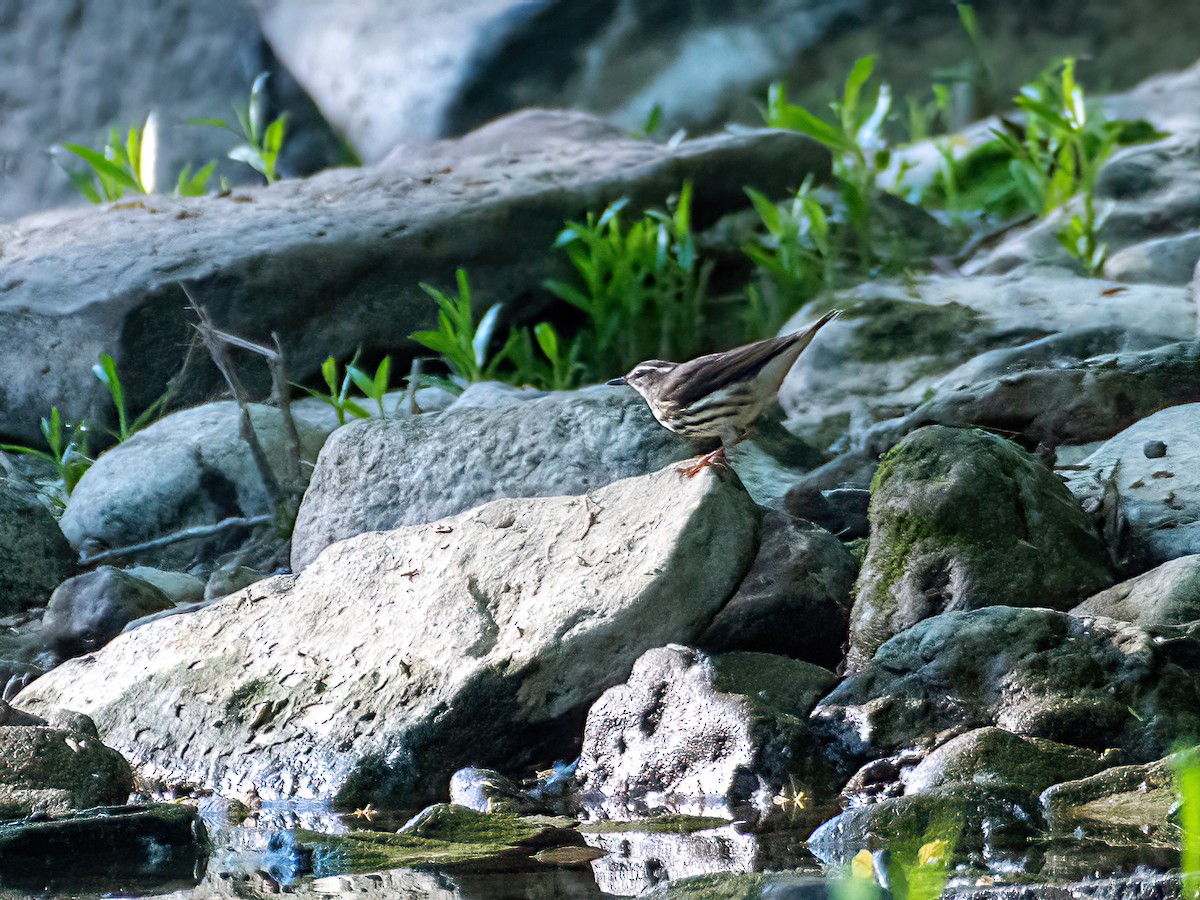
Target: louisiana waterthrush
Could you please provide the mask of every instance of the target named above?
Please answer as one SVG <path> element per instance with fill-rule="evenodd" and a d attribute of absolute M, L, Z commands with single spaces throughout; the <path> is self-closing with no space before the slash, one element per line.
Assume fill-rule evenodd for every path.
<path fill-rule="evenodd" d="M 689 437 L 722 439 L 722 446 L 683 471 L 691 476 L 704 467 L 723 458 L 724 452 L 744 438 L 750 427 L 777 394 L 789 370 L 820 329 L 840 313 L 834 309 L 800 332 L 738 347 L 724 352 L 705 355 L 682 363 L 654 360 L 639 363 L 628 374 L 608 381 L 609 385 L 630 385 L 644 398 L 656 420 L 669 430 Z"/>

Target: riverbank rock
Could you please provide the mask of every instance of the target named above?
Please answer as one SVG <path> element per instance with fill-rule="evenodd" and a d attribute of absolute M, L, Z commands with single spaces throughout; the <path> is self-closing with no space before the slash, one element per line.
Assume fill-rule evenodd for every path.
<path fill-rule="evenodd" d="M 904 852 L 915 860 L 918 848 L 935 840 L 948 840 L 948 852 L 955 859 L 980 865 L 1004 852 L 1022 848 L 1036 833 L 1041 821 L 1036 792 L 1010 786 L 984 786 L 967 782 L 955 782 L 909 796 L 887 798 L 874 803 L 852 807 L 819 826 L 809 838 L 808 847 L 817 858 L 827 865 L 845 865 L 861 850 L 888 847 L 895 858 Z"/>
<path fill-rule="evenodd" d="M 443 794 L 450 773 L 467 764 L 513 768 L 559 747 L 603 689 L 624 679 L 641 652 L 669 642 L 692 640 L 733 592 L 754 557 L 760 513 L 731 474 L 709 470 L 687 480 L 670 468 L 646 477 L 624 480 L 582 497 L 502 500 L 433 524 L 363 534 L 331 546 L 299 575 L 267 579 L 198 612 L 153 621 L 119 637 L 92 656 L 67 662 L 21 692 L 24 708 L 63 706 L 92 714 L 107 742 L 125 754 L 143 775 L 168 782 L 186 781 L 237 794 L 255 788 L 262 797 L 338 797 L 347 803 L 418 804 Z"/>
<path fill-rule="evenodd" d="M 915 431 L 884 458 L 874 480 L 870 510 L 871 534 L 857 585 L 850 625 L 849 671 L 863 669 L 883 642 L 931 615 L 998 604 L 1066 609 L 1112 582 L 1110 560 L 1093 527 L 1072 496 L 1050 470 L 1013 443 L 984 431 L 933 426 Z"/>
<path fill-rule="evenodd" d="M 1179 800 L 1171 758 L 1166 758 L 1145 764 L 1114 767 L 1087 777 L 1056 784 L 1042 793 L 1041 800 L 1047 822 L 1055 833 L 1120 843 L 1144 844 L 1153 841 L 1173 847 L 1178 839 L 1178 827 L 1174 818 Z"/>
<path fill-rule="evenodd" d="M 950 388 L 941 380 L 983 353 L 1015 349 L 1036 340 L 1098 328 L 1083 340 L 1060 338 L 1049 347 L 1031 348 L 1030 355 L 1080 362 L 1093 355 L 1195 339 L 1197 313 L 1185 286 L 1123 285 L 1051 269 L 1032 272 L 956 277 L 929 275 L 909 280 L 873 280 L 838 293 L 830 304 L 844 310 L 841 317 L 822 330 L 821 340 L 802 355 L 788 375 L 779 396 L 790 429 L 822 449 L 849 430 L 853 438 L 872 423 L 901 416 Z M 804 312 L 783 327 L 783 333 L 799 328 Z"/>
<path fill-rule="evenodd" d="M 1135 572 L 1181 556 L 1200 553 L 1200 403 L 1188 403 L 1169 407 L 1138 421 L 1113 437 L 1083 461 L 1081 470 L 1072 472 L 1067 485 L 1081 501 L 1096 504 L 1102 503 L 1110 484 L 1119 497 L 1123 528 L 1120 550 L 1124 563 Z M 1148 443 L 1162 442 L 1162 452 L 1147 454 Z"/>
<path fill-rule="evenodd" d="M 713 654 L 744 651 L 783 655 L 833 669 L 840 664 L 846 639 L 852 590 L 858 568 L 856 560 L 839 540 L 822 528 L 776 511 L 764 514 L 762 538 L 754 564 L 736 592 L 697 641 L 701 648 Z"/>
<path fill-rule="evenodd" d="M 970 611 L 945 613 L 921 622 L 882 645 L 872 661 L 837 686 L 813 711 L 814 722 L 836 745 L 838 758 L 854 763 L 892 755 L 902 748 L 936 746 L 955 734 L 983 726 L 994 726 L 1022 735 L 1100 751 L 1115 746 L 1139 761 L 1159 758 L 1178 739 L 1200 731 L 1200 692 L 1196 680 L 1200 643 L 1183 636 L 1164 642 L 1154 632 L 1106 618 L 1080 618 L 1050 610 L 994 606 Z"/>
<path fill-rule="evenodd" d="M 207 851 L 207 833 L 196 807 L 184 804 L 159 804 L 96 809 L 33 821 L 0 824 L 0 864 L 6 888 L 27 891 L 33 895 L 49 892 L 60 896 L 91 893 L 99 879 L 156 886 L 194 883 L 195 874 Z"/>
<path fill-rule="evenodd" d="M 0 818 L 13 819 L 25 817 L 35 812 L 61 813 L 100 806 L 124 803 L 133 789 L 133 772 L 120 753 L 104 745 L 94 733 L 45 725 L 4 724 L 0 728 Z"/>
<path fill-rule="evenodd" d="M 54 517 L 41 503 L 0 479 L 0 616 L 45 605 L 56 587 L 73 573 L 75 568 L 75 554 Z"/>
<path fill-rule="evenodd" d="M 867 453 L 884 453 L 909 432 L 926 425 L 979 426 L 1010 434 L 1030 447 L 1042 444 L 1049 448 L 1083 445 L 1106 439 L 1166 406 L 1195 402 L 1200 396 L 1200 345 L 1191 340 L 1140 350 L 1136 349 L 1001 374 L 956 387 L 950 375 L 943 382 L 949 389 L 941 390 L 906 416 L 882 422 L 866 430 L 860 441 Z"/>
<path fill-rule="evenodd" d="M 525 399 L 508 390 L 484 404 L 474 402 L 439 413 L 402 420 L 369 419 L 336 431 L 322 452 L 302 504 L 292 540 L 292 568 L 300 572 L 329 544 L 357 534 L 433 521 L 499 498 L 582 494 L 623 478 L 643 475 L 696 455 L 700 446 L 661 427 L 634 391 L 600 387 L 576 392 L 562 392 Z"/>
<path fill-rule="evenodd" d="M 64 533 L 76 548 L 88 542 L 110 548 L 130 546 L 195 526 L 214 525 L 226 519 L 276 514 L 247 442 L 239 434 L 239 409 L 233 401 L 220 401 L 176 412 L 150 425 L 100 456 L 75 487 L 61 521 Z M 232 529 L 151 549 L 121 559 L 183 570 L 198 562 L 212 562 L 218 554 L 237 548 L 247 540 L 247 529 Z M 251 405 L 251 420 L 276 479 L 287 480 L 289 467 L 288 442 L 281 412 L 274 407 Z M 299 479 L 306 478 L 328 433 L 302 420 L 295 421 L 300 441 Z M 274 525 L 259 526 L 259 534 L 273 532 Z"/>
<path fill-rule="evenodd" d="M 1159 625 L 1181 625 L 1200 620 L 1200 555 L 1191 555 L 1168 561 L 1147 572 L 1093 595 L 1070 611 L 1072 615 L 1106 616 L 1144 626 Z"/>
<path fill-rule="evenodd" d="M 172 608 L 173 604 L 162 591 L 149 582 L 110 566 L 102 566 L 97 569 L 67 580 L 55 590 L 42 621 L 42 634 L 61 656 L 74 656 L 97 648 L 118 634 L 129 623 L 142 616 Z"/>
<path fill-rule="evenodd" d="M 1094 775 L 1110 762 L 1098 752 L 1034 737 L 1027 737 L 993 727 L 984 727 L 948 740 L 902 776 L 905 794 L 925 792 L 958 782 L 968 782 L 987 786 L 1008 785 L 1039 793 L 1052 785 Z"/>
<path fill-rule="evenodd" d="M 637 661 L 627 682 L 607 690 L 589 710 L 577 775 L 584 807 L 605 818 L 625 819 L 665 812 L 688 815 L 765 816 L 786 787 L 794 794 L 830 794 L 830 774 L 805 719 L 815 704 L 837 681 L 831 672 L 799 661 L 758 653 L 733 653 L 712 657 L 686 647 L 670 646 L 649 651 Z M 801 807 L 812 799 L 800 798 Z"/>
<path fill-rule="evenodd" d="M 408 335 L 436 324 L 437 308 L 419 283 L 452 289 L 455 267 L 466 266 L 479 311 L 500 302 L 516 315 L 538 315 L 543 280 L 572 272 L 567 255 L 550 249 L 565 220 L 578 220 L 623 196 L 635 207 L 659 207 L 688 180 L 695 182 L 693 227 L 700 231 L 725 213 L 746 208 L 746 184 L 778 197 L 808 171 L 820 177 L 830 170 L 829 151 L 798 134 L 766 129 L 694 139 L 670 146 L 637 139 L 582 113 L 529 110 L 493 122 L 461 139 L 399 150 L 378 166 L 335 170 L 222 195 L 178 199 L 157 195 L 140 202 L 39 214 L 0 228 L 5 267 L 0 293 L 0 351 L 13 374 L 0 398 L 0 417 L 10 438 L 40 442 L 38 419 L 54 404 L 66 419 L 99 426 L 112 419 L 111 398 L 90 369 L 104 351 L 119 362 L 129 408 L 143 409 L 156 399 L 185 363 L 195 320 L 180 287 L 183 283 L 221 329 L 270 345 L 276 332 L 287 356 L 289 378 L 299 383 L 317 377 L 327 356 L 348 361 L 360 346 L 367 356 L 416 349 Z M 211 365 L 191 367 L 180 402 L 195 402 L 225 388 Z M 270 380 L 260 360 L 235 360 L 247 390 L 267 392 Z"/>

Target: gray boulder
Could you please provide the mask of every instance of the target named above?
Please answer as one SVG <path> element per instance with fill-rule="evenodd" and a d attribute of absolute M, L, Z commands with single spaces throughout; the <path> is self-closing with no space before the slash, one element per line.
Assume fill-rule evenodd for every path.
<path fill-rule="evenodd" d="M 884 458 L 874 481 L 870 512 L 871 536 L 858 580 L 850 627 L 849 671 L 863 669 L 882 642 L 934 614 L 998 604 L 1066 609 L 1112 582 L 1110 560 L 1092 525 L 1073 498 L 1051 471 L 1011 442 L 982 431 L 933 426 L 913 432 Z"/>
<path fill-rule="evenodd" d="M 902 748 L 934 747 L 956 734 L 986 726 L 1094 750 L 1121 748 L 1135 760 L 1158 759 L 1176 739 L 1200 732 L 1200 690 L 1196 682 L 1200 643 L 1183 635 L 1166 642 L 1154 632 L 1110 619 L 1079 618 L 1051 610 L 994 606 L 965 612 L 949 612 L 927 619 L 883 644 L 872 661 L 844 681 L 813 710 L 814 723 L 834 742 L 838 758 L 852 765 L 894 754 Z"/>
<path fill-rule="evenodd" d="M 88 542 L 111 548 L 127 547 L 196 526 L 211 526 L 228 518 L 273 515 L 275 511 L 247 443 L 239 434 L 239 410 L 233 401 L 220 401 L 176 412 L 140 431 L 100 456 L 76 486 L 62 519 L 62 529 L 75 547 Z M 211 562 L 221 552 L 235 548 L 247 538 L 245 529 L 217 533 L 146 550 L 121 561 L 137 560 L 152 565 L 183 569 L 197 562 Z M 280 410 L 255 404 L 250 411 L 255 430 L 276 478 L 285 480 L 288 472 L 288 445 Z M 308 475 L 327 433 L 303 420 L 296 421 L 301 447 L 300 477 Z M 272 524 L 259 531 L 273 533 Z"/>
<path fill-rule="evenodd" d="M 1037 794 L 1054 784 L 1095 775 L 1111 761 L 1098 752 L 1034 737 L 1023 736 L 994 727 L 984 727 L 948 740 L 901 776 L 906 794 L 924 793 L 958 782 L 966 782 L 988 786 L 1005 785 L 1019 787 Z"/>
<path fill-rule="evenodd" d="M 827 173 L 829 153 L 799 134 L 765 130 L 695 139 L 670 147 L 637 140 L 580 113 L 532 111 L 510 116 L 456 141 L 401 151 L 374 168 L 328 170 L 310 178 L 201 198 L 152 197 L 142 205 L 47 213 L 0 229 L 4 253 L 3 303 L 0 307 L 0 351 L 13 374 L 0 398 L 0 418 L 13 438 L 39 441 L 38 418 L 56 404 L 66 419 L 100 424 L 111 417 L 111 399 L 90 370 L 100 353 L 109 352 L 120 365 L 131 409 L 148 406 L 184 364 L 194 321 L 179 286 L 185 283 L 220 328 L 266 343 L 277 333 L 287 354 L 290 378 L 300 383 L 317 375 L 328 354 L 347 361 L 360 345 L 368 355 L 414 349 L 408 334 L 436 323 L 436 304 L 418 287 L 422 281 L 450 288 L 457 265 L 467 268 L 479 308 L 510 301 L 518 314 L 530 315 L 526 298 L 548 277 L 563 277 L 571 270 L 565 254 L 549 252 L 564 219 L 577 219 L 624 195 L 637 206 L 659 206 L 688 179 L 695 180 L 695 226 L 700 229 L 727 211 L 746 208 L 745 184 L 778 196 L 806 172 Z M 189 371 L 187 398 L 197 401 L 225 388 L 210 367 Z M 262 362 L 253 359 L 242 372 L 248 390 L 269 388 Z"/>
<path fill-rule="evenodd" d="M 292 540 L 292 568 L 300 572 L 328 545 L 360 533 L 434 521 L 499 498 L 580 495 L 622 478 L 646 474 L 697 454 L 697 445 L 657 425 L 642 399 L 631 391 L 604 387 L 523 399 L 506 392 L 485 404 L 470 402 L 439 414 L 428 414 L 405 420 L 368 419 L 334 432 L 321 454 L 301 507 Z"/>
<path fill-rule="evenodd" d="M 1070 611 L 1074 615 L 1106 616 L 1144 626 L 1161 625 L 1181 625 L 1200 620 L 1200 555 L 1191 555 L 1168 561 L 1147 572 L 1093 595 Z"/>
<path fill-rule="evenodd" d="M 830 671 L 799 661 L 759 653 L 732 653 L 712 658 L 686 647 L 670 646 L 649 651 L 637 661 L 627 683 L 608 689 L 589 710 L 577 774 L 583 807 L 608 818 L 629 819 L 655 812 L 762 818 L 772 811 L 774 797 L 831 793 L 830 773 L 805 719 L 813 706 L 837 681 Z M 800 807 L 812 804 L 801 797 Z"/>
<path fill-rule="evenodd" d="M 267 579 L 198 612 L 154 621 L 126 633 L 83 661 L 68 661 L 22 691 L 21 704 L 32 711 L 59 705 L 92 714 L 103 736 L 149 778 L 206 785 L 237 794 L 254 786 L 263 797 L 335 797 L 347 803 L 418 804 L 442 795 L 451 773 L 465 764 L 520 766 L 551 752 L 602 690 L 624 678 L 641 652 L 670 641 L 692 640 L 733 591 L 754 557 L 760 513 L 731 475 L 710 471 L 688 480 L 669 470 L 619 482 L 583 497 L 501 500 L 437 523 L 363 534 L 331 546 L 299 575 Z"/>
<path fill-rule="evenodd" d="M 1005 786 L 988 787 L 967 782 L 958 782 L 909 796 L 888 798 L 872 804 L 852 807 L 823 823 L 813 832 L 808 841 L 809 850 L 826 865 L 845 865 L 862 849 L 889 848 L 893 861 L 904 867 L 916 864 L 919 847 L 936 840 L 948 841 L 947 851 L 955 861 L 964 861 L 979 866 L 1005 852 L 1024 848 L 1042 823 L 1036 793 Z"/>
<path fill-rule="evenodd" d="M 1069 474 L 1068 487 L 1080 499 L 1092 505 L 1102 504 L 1112 489 L 1118 494 L 1123 533 L 1120 550 L 1124 561 L 1136 571 L 1181 556 L 1200 553 L 1200 403 L 1189 403 L 1166 408 L 1139 420 L 1112 438 L 1083 461 L 1083 468 Z M 1165 443 L 1165 454 L 1151 458 L 1145 452 L 1148 441 Z M 1194 371 L 1198 354 L 1194 351 L 1189 358 Z"/>
<path fill-rule="evenodd" d="M 870 427 L 860 440 L 868 454 L 883 453 L 912 430 L 930 424 L 985 427 L 1020 436 L 1030 446 L 1040 443 L 1054 449 L 1064 445 L 1083 445 L 1109 438 L 1166 405 L 1190 403 L 1200 400 L 1199 347 L 1193 340 L 1096 356 L 1088 359 L 1062 360 L 1050 365 L 1001 374 L 964 385 L 948 376 L 944 382 L 948 389 L 939 391 L 906 416 Z M 1157 341 L 1151 338 L 1132 342 L 1134 346 Z"/>
<path fill-rule="evenodd" d="M 163 592 L 149 582 L 110 566 L 102 566 L 94 570 L 67 580 L 55 590 L 42 621 L 42 631 L 46 640 L 61 656 L 73 656 L 96 649 L 120 633 L 127 624 L 142 616 L 172 608 L 173 604 Z"/>
<path fill-rule="evenodd" d="M 45 605 L 54 589 L 75 571 L 75 555 L 54 516 L 41 504 L 24 493 L 10 486 L 6 480 L 0 479 L 0 615 Z"/>
<path fill-rule="evenodd" d="M 6 725 L 0 728 L 0 817 L 11 819 L 24 817 L 36 811 L 59 813 L 98 806 L 124 804 L 133 788 L 133 772 L 121 754 L 102 744 L 96 736 L 79 731 L 35 725 Z"/>
<path fill-rule="evenodd" d="M 826 530 L 781 513 L 769 512 L 764 516 L 762 539 L 753 565 L 736 592 L 698 640 L 698 646 L 714 655 L 731 651 L 751 651 L 788 656 L 833 669 L 841 662 L 847 631 L 853 584 L 857 573 L 857 562 L 843 544 Z"/>
<path fill-rule="evenodd" d="M 337 160 L 334 138 L 309 100 L 271 54 L 252 13 L 239 0 L 221 0 L 198 7 L 179 0 L 165 0 L 150 7 L 132 0 L 119 0 L 81 7 L 69 0 L 44 0 L 8 5 L 0 38 L 0 59 L 5 75 L 5 89 L 0 101 L 0 117 L 7 123 L 0 141 L 4 189 L 0 193 L 0 219 L 10 219 L 36 210 L 84 200 L 48 152 L 51 145 L 72 142 L 100 148 L 112 127 L 139 127 L 153 108 L 160 118 L 158 182 L 161 190 L 170 191 L 181 168 L 188 163 L 195 169 L 214 159 L 220 161 L 213 183 L 223 175 L 238 184 L 258 177 L 246 166 L 224 158 L 236 139 L 225 131 L 186 125 L 192 117 L 233 118 L 233 102 L 245 102 L 252 81 L 259 71 L 273 71 L 269 94 L 275 111 L 289 109 L 288 139 L 283 167 L 294 172 L 298 156 L 316 153 L 308 162 L 327 166 Z M 44 52 L 51 41 L 53 53 Z"/>
<path fill-rule="evenodd" d="M 779 396 L 790 428 L 819 447 L 826 447 L 849 430 L 854 437 L 875 421 L 891 419 L 949 390 L 962 388 L 963 367 L 980 354 L 1017 348 L 1046 337 L 1088 329 L 1105 329 L 1087 339 L 1060 339 L 1049 347 L 1027 348 L 1028 365 L 1038 358 L 1079 361 L 1098 353 L 1194 339 L 1196 332 L 1196 309 L 1183 286 L 1127 285 L 1078 276 L 1062 270 L 1048 269 L 968 278 L 931 275 L 902 280 L 872 280 L 838 293 L 830 303 L 844 311 L 841 317 L 822 330 L 820 339 L 792 367 Z M 797 329 L 805 312 L 783 328 L 783 332 Z"/>

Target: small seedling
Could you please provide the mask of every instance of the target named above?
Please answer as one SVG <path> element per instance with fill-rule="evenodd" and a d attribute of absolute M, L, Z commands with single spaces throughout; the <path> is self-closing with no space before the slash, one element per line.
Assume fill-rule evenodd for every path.
<path fill-rule="evenodd" d="M 390 355 L 384 357 L 377 367 L 374 375 L 370 375 L 352 363 L 347 366 L 347 375 L 365 396 L 376 403 L 381 417 L 387 416 L 384 406 L 384 397 L 388 390 L 392 360 Z"/>
<path fill-rule="evenodd" d="M 346 373 L 339 378 L 338 364 L 333 356 L 328 356 L 321 366 L 321 373 L 327 387 L 327 392 L 322 392 L 316 389 L 298 385 L 312 397 L 329 405 L 335 410 L 339 426 L 347 424 L 347 413 L 356 418 L 370 418 L 370 413 L 355 401 L 349 398 L 350 387 L 354 380 L 349 371 L 356 369 L 357 352 L 347 367 Z"/>
<path fill-rule="evenodd" d="M 88 431 L 85 424 L 65 423 L 57 406 L 54 406 L 48 418 L 41 418 L 40 428 L 48 450 L 13 444 L 0 444 L 0 451 L 18 453 L 42 459 L 53 465 L 62 487 L 62 497 L 55 498 L 60 503 L 70 495 L 93 461 L 87 454 Z"/>
<path fill-rule="evenodd" d="M 110 354 L 102 353 L 98 363 L 93 366 L 93 372 L 99 381 L 107 387 L 117 413 L 118 421 L 118 428 L 114 435 L 120 443 L 125 441 L 136 432 L 147 426 L 161 415 L 170 395 L 168 390 L 139 415 L 130 422 L 124 390 L 115 362 Z"/>
<path fill-rule="evenodd" d="M 489 308 L 477 323 L 474 318 L 469 280 L 466 271 L 461 268 L 455 271 L 458 290 L 457 296 L 448 295 L 435 287 L 424 283 L 419 286 L 435 300 L 439 308 L 437 329 L 413 332 L 409 337 L 443 357 L 452 373 L 468 383 L 485 380 L 494 376 L 501 357 L 489 359 L 488 351 L 499 314 L 501 305 L 496 304 Z"/>
<path fill-rule="evenodd" d="M 68 143 L 51 151 L 62 165 L 62 150 L 81 158 L 89 166 L 88 171 L 79 172 L 64 168 L 73 184 L 91 203 L 98 204 L 120 199 L 127 191 L 139 194 L 152 194 L 155 189 L 155 171 L 157 162 L 158 122 L 156 114 L 151 112 L 140 128 L 130 128 L 123 139 L 117 128 L 110 129 L 109 138 L 102 151 L 98 151 L 80 144 Z"/>
<path fill-rule="evenodd" d="M 810 176 L 795 193 L 790 204 L 777 205 L 764 195 L 750 187 L 745 189 L 767 233 L 743 244 L 742 250 L 757 266 L 765 283 L 761 287 L 751 286 L 746 321 L 748 339 L 757 340 L 776 333 L 788 318 L 832 284 L 836 260 L 832 245 L 829 218 L 824 207 L 815 195 Z"/>
<path fill-rule="evenodd" d="M 648 358 L 681 359 L 696 355 L 701 345 L 701 329 L 711 263 L 702 260 L 691 225 L 692 184 L 685 183 L 672 212 L 651 210 L 627 224 L 623 216 L 629 201 L 623 198 L 608 205 L 598 216 L 590 212 L 582 222 L 568 222 L 553 245 L 566 251 L 578 275 L 574 282 L 548 281 L 544 284 L 553 294 L 585 313 L 587 338 L 580 360 L 586 377 L 597 380 L 617 374 Z"/>
<path fill-rule="evenodd" d="M 225 119 L 192 119 L 191 124 L 216 127 L 229 131 L 243 141 L 228 151 L 228 158 L 245 163 L 263 176 L 269 185 L 279 180 L 278 159 L 284 142 L 286 125 L 286 113 L 266 123 L 267 98 L 265 90 L 269 72 L 262 72 L 255 79 L 252 85 L 248 104 L 235 104 L 236 127 Z"/>

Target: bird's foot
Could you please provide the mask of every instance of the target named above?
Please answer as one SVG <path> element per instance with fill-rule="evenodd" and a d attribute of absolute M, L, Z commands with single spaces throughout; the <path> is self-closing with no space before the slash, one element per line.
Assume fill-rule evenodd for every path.
<path fill-rule="evenodd" d="M 677 469 L 681 476 L 688 478 L 694 477 L 702 470 L 710 466 L 729 467 L 724 444 L 717 449 L 700 457 L 693 462 Z"/>

